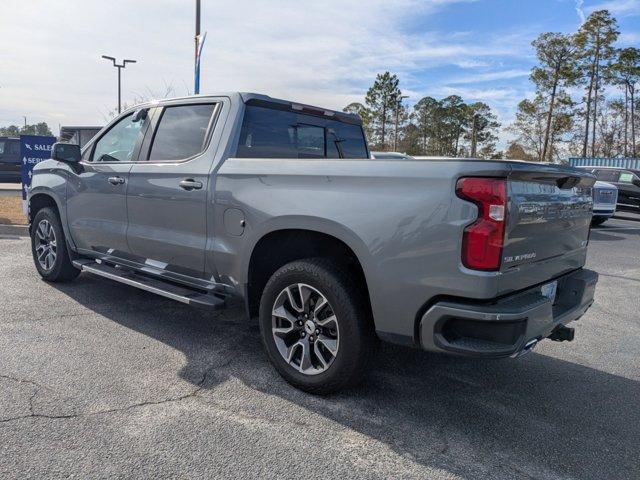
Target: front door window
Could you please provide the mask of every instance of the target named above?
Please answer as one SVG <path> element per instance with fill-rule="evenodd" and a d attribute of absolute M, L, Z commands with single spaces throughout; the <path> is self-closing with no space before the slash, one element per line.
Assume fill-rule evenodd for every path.
<path fill-rule="evenodd" d="M 136 160 L 132 158 L 137 145 L 142 139 L 148 119 L 146 118 L 133 123 L 132 119 L 133 115 L 129 114 L 117 123 L 97 141 L 92 157 L 92 161 L 97 162 L 130 162 Z"/>

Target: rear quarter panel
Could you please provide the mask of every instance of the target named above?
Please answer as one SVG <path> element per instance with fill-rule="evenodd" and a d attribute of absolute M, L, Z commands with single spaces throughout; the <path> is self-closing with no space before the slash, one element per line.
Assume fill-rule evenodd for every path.
<path fill-rule="evenodd" d="M 497 293 L 497 273 L 463 272 L 460 260 L 462 229 L 476 217 L 477 207 L 456 197 L 454 193 L 456 179 L 466 174 L 493 176 L 506 176 L 509 166 L 500 162 L 325 160 L 265 159 L 230 159 L 224 162 L 217 174 L 215 192 L 215 261 L 218 272 L 225 280 L 237 285 L 246 284 L 249 260 L 254 246 L 266 233 L 283 229 L 308 229 L 330 234 L 346 243 L 357 254 L 365 273 L 377 330 L 382 335 L 397 341 L 412 341 L 416 316 L 427 300 L 440 295 L 452 295 L 473 298 L 490 298 Z M 246 219 L 245 231 L 240 237 L 225 232 L 223 216 L 227 208 L 241 209 Z"/>

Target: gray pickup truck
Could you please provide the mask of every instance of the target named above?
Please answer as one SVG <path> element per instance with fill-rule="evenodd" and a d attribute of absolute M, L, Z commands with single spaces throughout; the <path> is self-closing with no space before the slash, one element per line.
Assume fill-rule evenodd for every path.
<path fill-rule="evenodd" d="M 258 317 L 262 340 L 270 361 L 288 382 L 307 391 L 327 394 L 361 379 L 378 339 L 429 350 L 478 357 L 515 357 L 532 349 L 540 339 L 572 340 L 573 329 L 565 325 L 581 317 L 592 303 L 598 274 L 584 269 L 592 210 L 593 175 L 576 169 L 514 161 L 487 161 L 468 159 L 372 160 L 358 116 L 253 94 L 235 93 L 168 100 L 142 105 L 117 117 L 80 151 L 78 145 L 55 144 L 51 159 L 36 166 L 28 200 L 33 257 L 39 274 L 47 281 L 70 281 L 82 270 L 186 303 L 217 309 L 233 298 L 243 299 L 248 319 Z"/>

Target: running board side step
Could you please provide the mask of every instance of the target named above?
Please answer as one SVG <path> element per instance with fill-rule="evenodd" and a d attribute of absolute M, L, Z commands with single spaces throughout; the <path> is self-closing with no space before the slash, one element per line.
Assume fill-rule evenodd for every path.
<path fill-rule="evenodd" d="M 74 266 L 82 271 L 113 280 L 128 285 L 189 305 L 200 306 L 216 309 L 222 309 L 225 305 L 225 301 L 223 297 L 212 294 L 202 293 L 198 291 L 183 287 L 157 279 L 138 274 L 131 270 L 83 259 L 84 260 L 76 260 L 72 262 Z"/>

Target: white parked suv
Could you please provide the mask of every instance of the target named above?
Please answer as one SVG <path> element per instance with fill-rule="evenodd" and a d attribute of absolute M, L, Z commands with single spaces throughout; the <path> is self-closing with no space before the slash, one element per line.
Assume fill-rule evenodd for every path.
<path fill-rule="evenodd" d="M 602 224 L 615 214 L 618 195 L 618 190 L 615 185 L 601 181 L 596 181 L 593 188 L 593 200 L 594 198 L 592 225 L 596 226 Z"/>

